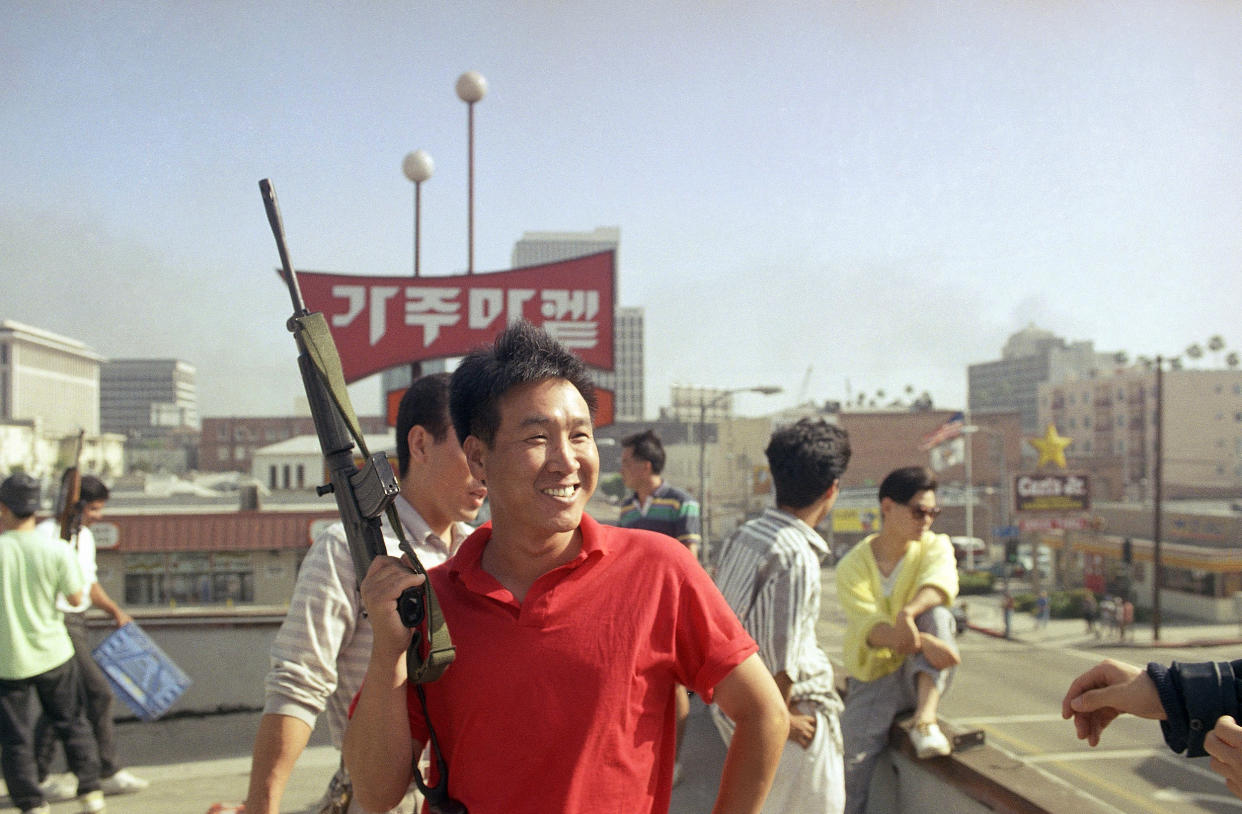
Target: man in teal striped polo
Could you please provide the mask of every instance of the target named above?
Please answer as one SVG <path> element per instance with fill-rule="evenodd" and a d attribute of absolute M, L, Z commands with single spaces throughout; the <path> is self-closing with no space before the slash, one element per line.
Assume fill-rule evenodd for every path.
<path fill-rule="evenodd" d="M 661 440 L 655 432 L 649 429 L 626 437 L 622 440 L 621 473 L 625 486 L 633 491 L 621 508 L 618 526 L 655 531 L 676 539 L 688 548 L 695 558 L 699 558 L 700 534 L 700 505 L 687 493 L 668 484 L 662 477 L 666 456 Z M 678 757 L 674 771 L 674 785 L 680 782 L 682 772 L 679 754 L 690 709 L 689 695 L 685 689 L 679 687 L 676 696 L 676 746 Z"/>
<path fill-rule="evenodd" d="M 660 437 L 652 429 L 622 439 L 621 473 L 624 484 L 633 492 L 621 507 L 618 523 L 622 527 L 652 530 L 674 538 L 687 547 L 697 558 L 700 544 L 700 512 L 698 502 L 686 492 L 670 485 L 662 477 L 666 456 Z"/>

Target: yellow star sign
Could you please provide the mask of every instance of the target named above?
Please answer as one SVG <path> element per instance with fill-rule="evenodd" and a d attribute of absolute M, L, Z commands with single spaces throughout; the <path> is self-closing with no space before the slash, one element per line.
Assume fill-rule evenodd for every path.
<path fill-rule="evenodd" d="M 1063 469 L 1067 468 L 1065 449 L 1074 442 L 1071 438 L 1059 436 L 1054 423 L 1049 423 L 1045 434 L 1043 438 L 1026 439 L 1028 443 L 1039 453 L 1037 468 L 1042 467 L 1046 464 L 1054 464 Z"/>

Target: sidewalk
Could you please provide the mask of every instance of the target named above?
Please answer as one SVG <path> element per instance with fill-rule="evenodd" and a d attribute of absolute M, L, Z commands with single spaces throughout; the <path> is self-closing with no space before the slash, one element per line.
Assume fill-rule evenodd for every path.
<path fill-rule="evenodd" d="M 1183 648 L 1242 645 L 1242 622 L 1212 623 L 1180 620 L 1162 621 L 1159 641 L 1154 640 L 1151 622 L 1139 622 L 1127 629 L 1125 641 L 1120 640 L 1116 631 L 1097 624 L 1095 633 L 1088 632 L 1084 619 L 1050 619 L 1046 627 L 1040 628 L 1033 614 L 1014 611 L 1010 639 L 1027 643 L 1054 643 L 1060 646 L 1151 648 Z M 968 609 L 969 628 L 973 631 L 999 638 L 1005 637 L 1000 595 L 962 597 Z"/>
<path fill-rule="evenodd" d="M 128 760 L 131 772 L 152 782 L 150 787 L 136 794 L 107 797 L 107 814 L 204 814 L 214 802 L 237 802 L 244 799 L 250 766 L 250 750 L 260 717 L 258 711 L 169 719 L 147 724 L 135 721 L 118 723 L 119 752 Z M 681 756 L 685 766 L 685 778 L 674 790 L 669 814 L 707 814 L 716 793 L 725 748 L 702 702 L 694 699 Z M 317 728 L 310 745 L 295 765 L 280 809 L 284 812 L 304 812 L 319 799 L 337 766 L 339 755 Z M 80 810 L 75 801 L 62 801 L 51 805 L 54 814 L 76 814 Z M 0 811 L 15 812 L 0 781 Z"/>

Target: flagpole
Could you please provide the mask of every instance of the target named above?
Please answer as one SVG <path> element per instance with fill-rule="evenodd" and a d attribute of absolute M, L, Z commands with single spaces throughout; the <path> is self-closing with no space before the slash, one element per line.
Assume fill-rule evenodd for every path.
<path fill-rule="evenodd" d="M 975 566 L 973 542 L 974 538 L 973 521 L 973 503 L 972 443 L 973 427 L 970 420 L 969 408 L 964 409 L 964 423 L 963 427 L 964 443 L 966 494 L 965 523 L 967 542 L 967 571 L 973 571 Z"/>

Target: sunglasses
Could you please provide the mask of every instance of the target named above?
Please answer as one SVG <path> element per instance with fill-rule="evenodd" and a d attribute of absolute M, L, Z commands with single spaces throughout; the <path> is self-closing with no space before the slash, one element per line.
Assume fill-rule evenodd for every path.
<path fill-rule="evenodd" d="M 926 518 L 935 518 L 941 513 L 942 509 L 938 506 L 928 507 L 907 504 L 911 511 L 914 518 L 921 521 Z"/>

